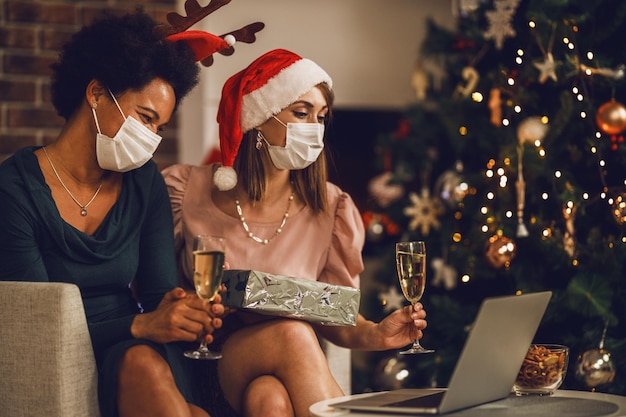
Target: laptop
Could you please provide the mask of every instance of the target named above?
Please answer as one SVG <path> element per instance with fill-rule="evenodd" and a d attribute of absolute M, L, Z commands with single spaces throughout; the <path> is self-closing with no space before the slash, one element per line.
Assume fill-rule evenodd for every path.
<path fill-rule="evenodd" d="M 378 393 L 370 396 L 329 404 L 333 408 L 357 410 L 390 414 L 441 414 L 501 399 L 509 395 L 524 358 L 532 341 L 552 295 L 550 291 L 514 296 L 507 296 L 487 298 L 483 301 L 446 389 L 402 389 Z M 430 360 L 425 355 L 421 360 Z"/>

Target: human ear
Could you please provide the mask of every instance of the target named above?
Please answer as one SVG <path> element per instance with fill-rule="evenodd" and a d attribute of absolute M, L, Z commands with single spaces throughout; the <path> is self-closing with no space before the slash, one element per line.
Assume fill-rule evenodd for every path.
<path fill-rule="evenodd" d="M 98 101 L 100 97 L 105 94 L 105 88 L 100 81 L 94 79 L 89 82 L 86 88 L 86 99 L 90 107 L 94 107 L 94 103 L 97 106 Z"/>

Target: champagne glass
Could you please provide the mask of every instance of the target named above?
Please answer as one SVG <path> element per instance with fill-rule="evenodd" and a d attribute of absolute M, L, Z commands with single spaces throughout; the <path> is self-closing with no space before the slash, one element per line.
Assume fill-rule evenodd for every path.
<path fill-rule="evenodd" d="M 216 297 L 220 288 L 222 282 L 224 261 L 225 261 L 225 240 L 223 237 L 207 235 L 200 235 L 195 237 L 193 251 L 193 278 L 196 294 L 201 298 L 211 301 Z M 187 351 L 183 354 L 188 358 L 209 360 L 222 358 L 222 354 L 209 350 L 204 337 L 201 338 L 200 346 L 195 350 L 191 351 Z"/>
<path fill-rule="evenodd" d="M 421 241 L 412 241 L 408 242 L 396 242 L 396 261 L 397 273 L 402 290 L 405 297 L 411 304 L 417 303 L 421 298 L 425 289 L 426 277 L 426 253 L 425 242 Z M 407 350 L 400 352 L 402 354 L 407 354 L 430 353 L 435 350 L 422 348 L 417 337 L 411 347 Z"/>

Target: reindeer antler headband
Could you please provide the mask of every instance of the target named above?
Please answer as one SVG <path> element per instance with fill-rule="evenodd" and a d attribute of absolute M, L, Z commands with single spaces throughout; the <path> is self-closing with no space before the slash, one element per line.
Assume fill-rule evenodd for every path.
<path fill-rule="evenodd" d="M 225 56 L 233 55 L 235 42 L 252 43 L 256 41 L 256 33 L 262 30 L 265 25 L 261 22 L 254 22 L 234 31 L 217 36 L 203 31 L 187 30 L 193 25 L 231 1 L 232 0 L 211 0 L 207 6 L 201 7 L 197 0 L 187 0 L 184 5 L 187 16 L 182 16 L 174 11 L 167 14 L 168 25 L 163 24 L 156 27 L 155 31 L 170 41 L 184 41 L 190 46 L 194 53 L 197 61 L 201 62 L 204 66 L 211 66 L 214 60 L 213 53 L 218 52 Z"/>

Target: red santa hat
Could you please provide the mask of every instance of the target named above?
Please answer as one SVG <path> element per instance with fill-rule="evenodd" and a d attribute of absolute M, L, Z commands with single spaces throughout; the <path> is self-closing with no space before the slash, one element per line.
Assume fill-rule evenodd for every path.
<path fill-rule="evenodd" d="M 214 176 L 214 182 L 222 192 L 234 188 L 237 182 L 237 175 L 232 167 L 242 140 L 243 134 L 260 125 L 293 103 L 302 95 L 324 81 L 332 88 L 332 79 L 322 68 L 312 61 L 287 50 L 277 49 L 264 54 L 247 67 L 227 80 L 223 88 L 217 116 L 222 162 L 222 166 L 218 168 Z"/>

